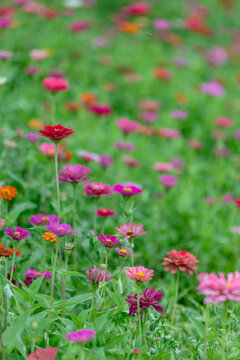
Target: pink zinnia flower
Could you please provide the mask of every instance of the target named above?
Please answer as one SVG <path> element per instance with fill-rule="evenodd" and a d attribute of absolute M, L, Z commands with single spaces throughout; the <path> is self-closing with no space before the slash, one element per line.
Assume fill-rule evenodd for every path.
<path fill-rule="evenodd" d="M 130 254 L 131 254 L 131 249 L 127 247 L 123 247 L 119 248 L 120 247 L 116 248 L 116 252 L 117 252 L 119 256 L 124 257 L 125 257 Z"/>
<path fill-rule="evenodd" d="M 173 171 L 174 167 L 172 163 L 158 162 L 154 164 L 154 169 L 158 171 L 170 172 Z"/>
<path fill-rule="evenodd" d="M 158 114 L 156 112 L 150 111 L 145 111 L 140 114 L 142 120 L 148 122 L 156 122 L 158 119 Z"/>
<path fill-rule="evenodd" d="M 41 137 L 41 136 L 40 134 L 30 133 L 26 135 L 26 137 L 30 142 L 34 143 L 38 141 Z"/>
<path fill-rule="evenodd" d="M 153 23 L 154 28 L 157 30 L 163 31 L 170 30 L 172 26 L 170 21 L 169 21 L 165 19 L 155 19 Z"/>
<path fill-rule="evenodd" d="M 60 224 L 56 222 L 53 222 L 48 225 L 47 230 L 51 232 L 55 235 L 61 237 L 63 237 L 72 234 L 76 234 L 76 230 L 72 230 L 71 226 L 68 224 Z"/>
<path fill-rule="evenodd" d="M 204 303 L 212 302 L 216 304 L 221 302 L 225 302 L 227 300 L 232 300 L 240 303 L 240 273 L 236 270 L 235 273 L 228 273 L 226 276 L 223 272 L 218 275 L 214 273 L 206 274 L 208 273 L 202 273 L 198 275 L 199 284 L 198 289 L 200 294 L 206 296 Z"/>
<path fill-rule="evenodd" d="M 114 193 L 110 184 L 104 184 L 100 182 L 94 182 L 85 185 L 84 188 L 83 192 L 84 192 L 86 196 L 92 196 L 97 197 L 107 195 L 105 196 L 110 196 Z"/>
<path fill-rule="evenodd" d="M 102 233 L 100 236 L 98 236 L 99 241 L 106 247 L 111 248 L 121 243 L 120 239 L 117 239 L 117 237 L 113 235 L 108 235 L 104 236 Z"/>
<path fill-rule="evenodd" d="M 153 275 L 154 275 L 154 270 L 150 270 L 146 268 L 143 266 L 140 266 L 136 267 L 130 267 L 129 270 L 126 271 L 126 275 L 128 275 L 128 278 L 133 280 L 143 282 L 151 280 Z"/>
<path fill-rule="evenodd" d="M 104 276 L 104 270 L 100 270 L 97 268 L 93 268 L 95 269 L 88 270 L 86 271 L 86 275 L 89 280 L 90 280 L 93 285 L 99 285 L 100 282 L 103 282 Z M 106 271 L 105 276 L 105 282 L 106 282 L 110 281 L 113 277 L 113 275 L 109 275 L 109 271 Z"/>
<path fill-rule="evenodd" d="M 45 78 L 43 81 L 43 85 L 45 89 L 49 91 L 54 93 L 62 91 L 65 91 L 69 89 L 69 86 L 66 80 L 60 78 L 54 77 L 48 77 L 50 78 Z"/>
<path fill-rule="evenodd" d="M 35 60 L 36 61 L 41 61 L 49 57 L 49 53 L 50 54 L 48 49 L 35 49 L 31 51 L 29 55 L 30 55 L 31 59 Z"/>
<path fill-rule="evenodd" d="M 55 154 L 55 144 L 51 143 L 42 143 L 38 148 L 39 151 L 47 157 L 50 158 L 54 158 Z M 63 149 L 59 143 L 58 150 L 58 156 L 62 153 Z"/>
<path fill-rule="evenodd" d="M 16 227 L 16 231 L 12 230 L 14 229 L 6 228 L 5 231 L 12 239 L 19 241 L 23 239 L 25 239 L 29 236 L 31 235 L 29 231 L 27 230 L 23 230 L 22 228 L 18 227 Z"/>
<path fill-rule="evenodd" d="M 77 21 L 70 24 L 69 29 L 70 31 L 75 32 L 81 32 L 89 28 L 90 24 L 88 21 Z"/>
<path fill-rule="evenodd" d="M 128 185 L 124 186 L 119 184 L 115 184 L 113 188 L 114 191 L 119 193 L 123 195 L 125 197 L 129 197 L 138 194 L 143 193 L 143 191 L 139 188 L 136 186 L 131 185 L 133 186 Z"/>
<path fill-rule="evenodd" d="M 103 217 L 114 216 L 115 214 L 115 212 L 110 210 L 109 208 L 101 208 L 103 209 L 99 209 L 97 210 L 97 214 L 99 217 Z"/>
<path fill-rule="evenodd" d="M 48 225 L 53 222 L 58 222 L 58 217 L 55 215 L 51 215 L 38 214 L 31 216 L 32 217 L 28 220 L 33 224 L 39 226 L 44 225 L 42 226 Z"/>
<path fill-rule="evenodd" d="M 224 88 L 219 82 L 215 81 L 210 81 L 212 82 L 204 83 L 200 86 L 200 88 L 201 92 L 206 94 L 210 96 L 217 97 L 223 97 L 225 94 L 225 90 Z"/>
<path fill-rule="evenodd" d="M 123 14 L 125 14 L 128 16 L 140 16 L 148 14 L 151 10 L 151 6 L 146 2 L 142 1 L 140 1 L 131 4 L 122 9 Z"/>
<path fill-rule="evenodd" d="M 72 183 L 83 182 L 87 182 L 88 180 L 88 178 L 86 178 L 86 175 L 90 173 L 91 171 L 89 168 L 80 164 L 78 164 L 74 166 L 73 165 L 69 165 L 65 167 L 59 171 L 59 183 L 69 182 Z"/>
<path fill-rule="evenodd" d="M 26 280 L 25 278 L 24 283 L 28 286 L 30 286 L 32 284 L 33 280 L 35 280 L 44 275 L 43 280 L 45 280 L 51 278 L 52 278 L 52 276 L 51 272 L 47 271 L 39 272 L 36 270 L 29 269 L 25 275 L 23 276 L 26 276 Z"/>
<path fill-rule="evenodd" d="M 112 156 L 104 155 L 100 155 L 98 160 L 97 162 L 103 167 L 101 168 L 106 168 L 112 165 L 113 163 L 113 158 Z"/>
<path fill-rule="evenodd" d="M 213 46 L 215 47 L 210 48 L 207 53 L 207 60 L 210 65 L 217 66 L 221 66 L 225 64 L 228 60 L 228 55 L 225 49 L 221 47 L 217 46 Z"/>
<path fill-rule="evenodd" d="M 139 123 L 134 121 L 132 121 L 126 118 L 121 118 L 117 120 L 117 125 L 120 130 L 121 131 L 125 134 L 127 134 L 131 133 L 136 132 L 139 126 Z"/>
<path fill-rule="evenodd" d="M 46 349 L 40 348 L 36 350 L 37 351 L 31 353 L 27 359 L 28 360 L 54 360 L 56 357 L 58 352 L 58 348 L 48 347 L 44 348 Z"/>
<path fill-rule="evenodd" d="M 233 123 L 231 119 L 224 117 L 221 117 L 217 118 L 215 122 L 216 124 L 217 125 L 223 127 L 232 127 Z"/>
<path fill-rule="evenodd" d="M 127 166 L 132 167 L 138 167 L 140 166 L 140 162 L 139 161 L 134 159 L 133 157 L 129 156 L 124 156 L 122 160 L 124 164 L 125 163 Z"/>
<path fill-rule="evenodd" d="M 161 129 L 160 132 L 161 136 L 165 138 L 172 139 L 178 138 L 181 137 L 181 132 L 177 130 L 173 129 L 169 129 L 165 128 L 166 129 Z"/>
<path fill-rule="evenodd" d="M 187 278 L 189 274 L 191 275 L 196 272 L 198 268 L 195 264 L 199 262 L 196 258 L 192 253 L 181 250 L 177 251 L 178 250 L 172 250 L 171 252 L 167 253 L 168 257 L 164 258 L 163 265 L 167 265 L 164 270 L 167 271 L 171 271 L 172 274 L 175 274 L 178 270 L 187 272 Z"/>
<path fill-rule="evenodd" d="M 131 143 L 125 143 L 121 141 L 116 141 L 118 142 L 115 142 L 114 146 L 116 147 L 114 148 L 121 149 L 127 151 L 134 151 L 135 148 L 133 144 Z"/>
<path fill-rule="evenodd" d="M 68 333 L 65 337 L 65 338 L 70 340 L 73 341 L 80 343 L 84 343 L 90 340 L 96 336 L 96 332 L 94 330 L 82 329 L 83 330 L 78 330 L 74 332 L 70 333 Z"/>
<path fill-rule="evenodd" d="M 2 230 L 5 225 L 6 221 L 5 219 L 0 218 L 0 232 Z"/>
<path fill-rule="evenodd" d="M 175 109 L 177 110 L 172 110 L 171 113 L 171 117 L 175 119 L 181 120 L 185 120 L 187 118 L 188 114 L 188 112 L 187 111 L 179 110 Z"/>
<path fill-rule="evenodd" d="M 159 177 L 159 178 L 161 182 L 166 189 L 169 189 L 176 186 L 178 182 L 178 179 L 175 177 L 170 175 L 164 174 Z"/>
<path fill-rule="evenodd" d="M 143 224 L 138 224 L 140 225 L 130 223 L 125 223 L 121 225 L 119 226 L 121 227 L 116 227 L 117 233 L 118 234 L 123 234 L 126 239 L 130 239 L 134 238 L 138 236 L 144 235 L 148 232 L 144 231 L 142 231 L 143 229 Z"/>

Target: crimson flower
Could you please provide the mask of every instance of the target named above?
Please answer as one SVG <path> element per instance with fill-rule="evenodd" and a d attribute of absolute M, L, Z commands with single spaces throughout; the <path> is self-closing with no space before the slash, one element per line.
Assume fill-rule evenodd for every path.
<path fill-rule="evenodd" d="M 39 131 L 41 135 L 51 139 L 53 142 L 59 141 L 66 137 L 71 136 L 75 133 L 74 132 L 72 129 L 68 128 L 65 127 L 60 124 L 52 126 L 50 125 L 44 127 L 44 130 L 39 130 Z"/>

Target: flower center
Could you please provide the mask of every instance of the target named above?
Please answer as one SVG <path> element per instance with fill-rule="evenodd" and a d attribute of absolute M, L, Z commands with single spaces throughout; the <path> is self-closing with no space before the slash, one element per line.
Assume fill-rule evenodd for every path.
<path fill-rule="evenodd" d="M 49 224 L 49 219 L 48 218 L 44 216 L 43 218 L 42 216 L 42 222 L 45 224 Z"/>
<path fill-rule="evenodd" d="M 103 214 L 104 213 L 107 213 L 109 211 L 106 209 L 102 209 Z"/>
<path fill-rule="evenodd" d="M 141 300 L 145 301 L 146 299 L 146 298 L 142 296 Z"/>
<path fill-rule="evenodd" d="M 140 277 L 144 277 L 146 275 L 142 272 L 137 272 L 137 275 Z"/>
<path fill-rule="evenodd" d="M 111 242 L 111 239 L 107 238 L 106 239 L 107 242 Z"/>
<path fill-rule="evenodd" d="M 228 288 L 232 287 L 232 283 L 228 282 L 225 283 L 225 284 Z"/>
<path fill-rule="evenodd" d="M 20 236 L 20 232 L 14 232 L 15 235 Z"/>
<path fill-rule="evenodd" d="M 124 186 L 123 191 L 127 192 L 131 192 L 132 191 L 130 187 L 125 187 Z"/>
<path fill-rule="evenodd" d="M 36 272 L 36 275 L 41 275 L 41 273 L 40 272 Z"/>
<path fill-rule="evenodd" d="M 130 229 L 127 233 L 127 235 L 129 235 L 133 234 L 133 231 L 131 230 Z"/>
<path fill-rule="evenodd" d="M 56 229 L 60 230 L 63 230 L 63 227 L 59 227 Z"/>
<path fill-rule="evenodd" d="M 127 253 L 127 250 L 126 249 L 122 249 L 121 248 L 120 253 L 125 254 Z"/>

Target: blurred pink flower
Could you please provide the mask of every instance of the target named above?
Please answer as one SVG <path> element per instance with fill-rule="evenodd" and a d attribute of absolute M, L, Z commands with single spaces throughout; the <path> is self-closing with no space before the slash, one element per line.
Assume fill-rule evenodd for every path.
<path fill-rule="evenodd" d="M 55 154 L 55 144 L 51 143 L 42 143 L 38 148 L 40 152 L 44 154 L 46 157 L 50 158 L 54 158 Z M 62 153 L 63 149 L 60 144 L 58 147 L 58 155 L 60 155 Z"/>
<path fill-rule="evenodd" d="M 106 195 L 109 196 L 113 195 L 113 193 L 114 193 L 112 188 L 111 185 L 102 183 L 100 182 L 95 182 L 84 185 L 84 189 L 83 192 L 84 192 L 86 196 L 92 196 L 97 197 Z"/>
<path fill-rule="evenodd" d="M 48 347 L 44 348 L 46 349 L 40 348 L 36 350 L 37 351 L 31 353 L 27 359 L 28 360 L 53 360 L 55 359 L 58 352 L 58 348 Z"/>
<path fill-rule="evenodd" d="M 228 60 L 228 55 L 225 49 L 219 46 L 215 46 L 211 48 L 210 48 L 207 53 L 207 60 L 210 65 L 217 66 L 221 66 L 225 64 Z"/>
<path fill-rule="evenodd" d="M 225 90 L 224 88 L 219 82 L 215 81 L 210 81 L 212 82 L 204 83 L 200 86 L 200 88 L 201 92 L 206 94 L 210 96 L 217 97 L 223 97 L 225 94 Z"/>
<path fill-rule="evenodd" d="M 121 131 L 125 134 L 127 134 L 131 133 L 136 132 L 139 125 L 138 122 L 132 121 L 126 118 L 121 118 L 117 120 L 117 125 L 120 130 Z"/>
<path fill-rule="evenodd" d="M 169 172 L 173 171 L 174 169 L 174 167 L 172 163 L 160 162 L 158 162 L 154 164 L 154 169 L 158 171 Z"/>
<path fill-rule="evenodd" d="M 178 182 L 178 179 L 175 177 L 171 175 L 164 174 L 159 177 L 159 178 L 161 182 L 166 189 L 168 189 L 172 188 L 176 186 Z"/>

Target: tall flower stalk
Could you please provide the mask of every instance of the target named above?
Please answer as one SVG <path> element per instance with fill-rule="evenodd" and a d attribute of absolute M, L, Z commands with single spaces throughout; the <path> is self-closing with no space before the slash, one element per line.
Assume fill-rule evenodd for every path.
<path fill-rule="evenodd" d="M 175 289 L 175 294 L 174 299 L 173 310 L 171 322 L 174 324 L 175 320 L 176 311 L 178 298 L 179 284 L 180 272 L 177 272 L 176 278 Z"/>
<path fill-rule="evenodd" d="M 14 242 L 14 252 L 12 260 L 11 272 L 10 277 L 10 282 L 12 282 L 14 269 L 16 254 L 17 248 L 17 244 L 15 240 Z"/>
<path fill-rule="evenodd" d="M 60 194 L 59 183 L 58 166 L 58 146 L 59 144 L 56 140 L 55 145 L 55 162 L 54 160 L 55 166 L 55 172 L 56 180 L 57 196 L 57 210 L 58 218 L 58 222 L 60 222 Z"/>

